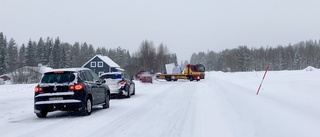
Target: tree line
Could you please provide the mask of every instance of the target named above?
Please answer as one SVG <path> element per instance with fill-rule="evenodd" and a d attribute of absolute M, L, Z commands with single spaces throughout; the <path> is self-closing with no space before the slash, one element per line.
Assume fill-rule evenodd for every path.
<path fill-rule="evenodd" d="M 316 68 L 320 68 L 320 41 L 308 40 L 310 41 L 304 41 L 294 44 L 289 44 L 285 46 L 280 45 L 276 47 L 269 47 L 265 48 L 263 47 L 250 49 L 246 46 L 240 46 L 237 48 L 231 49 L 227 49 L 220 52 L 209 51 L 205 52 L 193 53 L 190 60 L 190 63 L 201 63 L 205 65 L 207 70 L 212 71 L 212 70 L 219 71 L 229 72 L 246 71 L 258 71 L 265 70 L 266 66 L 270 66 L 269 70 L 300 70 L 305 68 L 309 66 L 312 66 Z"/>
<path fill-rule="evenodd" d="M 6 38 L 1 31 L 0 36 L 0 75 L 9 73 L 26 66 L 37 66 L 40 64 L 53 68 L 67 68 L 80 67 L 83 65 L 93 57 L 98 54 L 109 57 L 110 58 L 129 73 L 131 76 L 140 70 L 144 70 L 154 72 L 164 72 L 164 65 L 168 63 L 177 63 L 177 58 L 175 53 L 171 53 L 165 45 L 161 43 L 157 48 L 152 41 L 145 40 L 141 42 L 140 46 L 138 51 L 130 54 L 129 50 L 124 49 L 120 47 L 113 49 L 108 49 L 104 47 L 99 47 L 95 49 L 91 44 L 75 42 L 73 45 L 69 43 L 60 41 L 59 37 L 54 39 L 49 37 L 45 39 L 41 38 L 37 41 L 29 40 L 27 44 L 23 44 L 20 46 L 16 44 L 14 39 L 12 37 L 8 42 Z"/>

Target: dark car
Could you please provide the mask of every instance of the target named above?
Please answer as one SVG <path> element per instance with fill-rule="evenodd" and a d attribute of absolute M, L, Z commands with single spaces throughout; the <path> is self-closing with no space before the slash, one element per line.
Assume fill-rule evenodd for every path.
<path fill-rule="evenodd" d="M 42 77 L 41 82 L 35 87 L 34 106 L 34 111 L 36 115 L 40 118 L 46 117 L 48 112 L 56 111 L 57 110 L 68 111 L 70 110 L 83 112 L 84 115 L 90 115 L 92 111 L 92 105 L 102 105 L 103 108 L 109 108 L 110 96 L 110 91 L 108 86 L 91 70 L 87 68 L 70 68 L 68 69 L 54 69 L 45 73 Z"/>
<path fill-rule="evenodd" d="M 105 73 L 100 76 L 100 78 L 104 80 L 108 86 L 109 86 L 111 95 L 115 96 L 119 98 L 123 96 L 123 95 L 127 97 L 128 98 L 130 98 L 131 95 L 135 95 L 135 84 L 131 78 L 124 72 L 111 72 L 109 73 Z"/>

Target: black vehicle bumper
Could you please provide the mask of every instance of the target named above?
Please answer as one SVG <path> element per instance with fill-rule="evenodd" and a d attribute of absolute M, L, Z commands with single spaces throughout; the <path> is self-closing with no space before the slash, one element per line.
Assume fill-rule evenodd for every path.
<path fill-rule="evenodd" d="M 58 92 L 56 93 L 49 93 L 37 94 L 35 95 L 34 104 L 34 111 L 35 113 L 39 113 L 39 111 L 44 111 L 49 112 L 57 110 L 70 110 L 77 111 L 82 109 L 85 105 L 85 96 L 84 92 L 75 92 L 77 93 L 71 92 Z"/>
<path fill-rule="evenodd" d="M 78 111 L 84 108 L 84 103 L 79 100 L 74 100 L 70 101 L 66 100 L 62 100 L 64 101 L 64 103 L 58 102 L 55 103 L 54 101 L 46 102 L 45 101 L 41 102 L 36 102 L 34 106 L 34 112 L 36 113 L 40 113 L 40 111 L 44 111 L 49 112 L 59 110 L 63 110 L 63 111 L 67 110 Z"/>

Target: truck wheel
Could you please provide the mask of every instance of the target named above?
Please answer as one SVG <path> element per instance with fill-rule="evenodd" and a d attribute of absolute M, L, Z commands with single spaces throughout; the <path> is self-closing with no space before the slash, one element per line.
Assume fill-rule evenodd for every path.
<path fill-rule="evenodd" d="M 164 78 L 168 81 L 171 81 L 171 79 L 172 81 L 171 76 L 167 76 Z"/>
<path fill-rule="evenodd" d="M 194 80 L 193 76 L 190 76 L 189 79 L 191 81 L 193 81 Z"/>

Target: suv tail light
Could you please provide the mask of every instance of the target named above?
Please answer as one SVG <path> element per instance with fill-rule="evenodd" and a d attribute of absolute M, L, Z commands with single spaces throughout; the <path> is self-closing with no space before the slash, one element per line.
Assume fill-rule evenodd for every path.
<path fill-rule="evenodd" d="M 70 85 L 69 90 L 74 91 L 79 91 L 84 89 L 84 85 L 82 84 L 76 84 L 71 86 Z"/>
<path fill-rule="evenodd" d="M 38 92 L 42 92 L 43 91 L 43 87 L 42 89 L 39 85 L 35 87 L 35 92 L 37 93 Z"/>
<path fill-rule="evenodd" d="M 125 85 L 126 83 L 126 81 L 122 81 L 117 83 L 119 84 L 117 85 Z"/>

